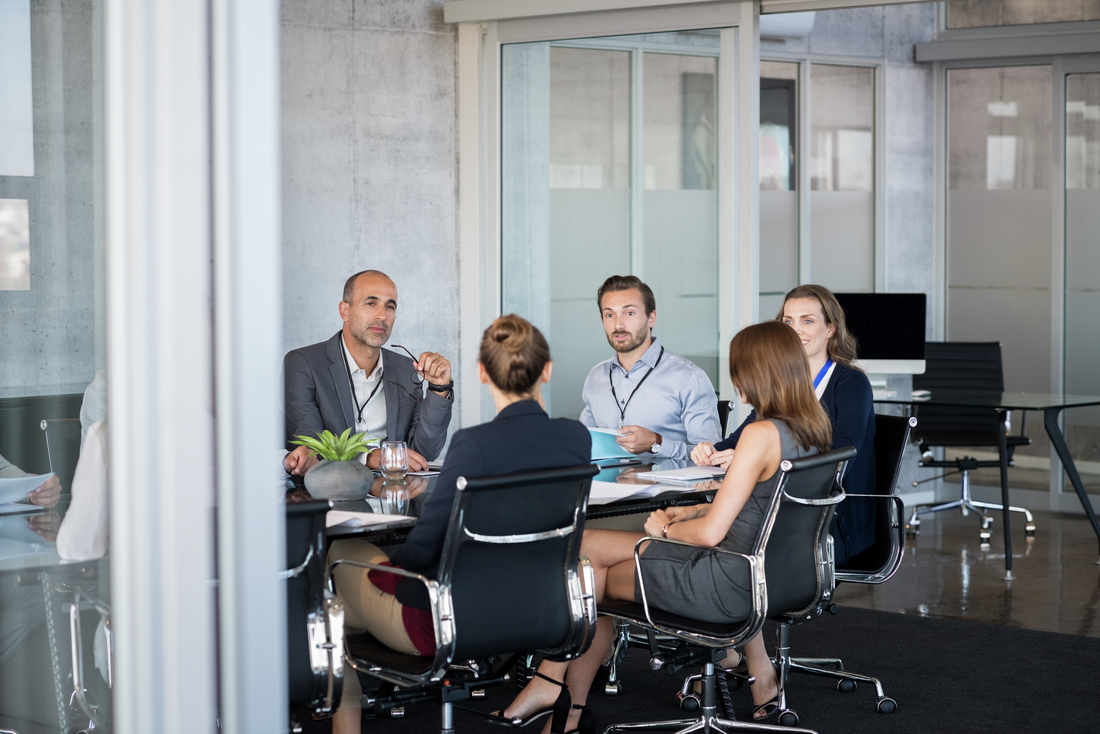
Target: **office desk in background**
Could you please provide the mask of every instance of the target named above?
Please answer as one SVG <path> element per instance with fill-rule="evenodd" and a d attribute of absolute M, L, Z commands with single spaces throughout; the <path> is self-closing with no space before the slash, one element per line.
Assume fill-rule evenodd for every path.
<path fill-rule="evenodd" d="M 913 406 L 928 405 L 943 407 L 974 408 L 988 408 L 998 412 L 1002 438 L 1007 436 L 1009 410 L 1042 411 L 1044 415 L 1044 427 L 1100 543 L 1100 524 L 1066 443 L 1058 421 L 1062 411 L 1068 408 L 1087 407 L 1100 405 L 1100 396 L 1089 396 L 1004 392 L 999 397 L 973 396 L 953 393 L 933 394 L 928 398 L 876 395 L 873 402 L 885 405 L 902 405 L 911 411 Z M 1000 471 L 1003 512 L 1003 519 L 1006 559 L 1006 570 L 1011 578 L 1012 554 L 1010 516 L 1009 512 L 1007 447 L 1005 440 L 1001 440 L 999 447 Z"/>

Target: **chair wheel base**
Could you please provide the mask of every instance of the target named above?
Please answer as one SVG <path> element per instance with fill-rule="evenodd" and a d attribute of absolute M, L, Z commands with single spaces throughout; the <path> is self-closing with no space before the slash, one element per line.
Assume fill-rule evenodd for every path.
<path fill-rule="evenodd" d="M 837 689 L 839 692 L 846 693 L 854 692 L 857 687 L 857 683 L 854 681 L 845 679 L 843 680 L 839 680 L 837 684 Z"/>
<path fill-rule="evenodd" d="M 1025 526 L 1025 537 L 1034 537 L 1036 532 L 1036 527 L 1034 524 L 1030 523 Z"/>
<path fill-rule="evenodd" d="M 882 698 L 878 699 L 876 706 L 878 713 L 886 715 L 894 713 L 897 709 L 897 702 L 887 696 Z"/>
<path fill-rule="evenodd" d="M 405 719 L 405 707 L 393 707 L 387 711 L 388 717 L 392 719 Z"/>
<path fill-rule="evenodd" d="M 617 696 L 622 694 L 622 683 L 617 681 L 615 682 L 607 682 L 604 687 L 604 696 Z"/>
<path fill-rule="evenodd" d="M 792 710 L 786 710 L 779 714 L 778 721 L 779 725 L 783 726 L 792 727 L 797 726 L 799 719 L 798 715 Z"/>

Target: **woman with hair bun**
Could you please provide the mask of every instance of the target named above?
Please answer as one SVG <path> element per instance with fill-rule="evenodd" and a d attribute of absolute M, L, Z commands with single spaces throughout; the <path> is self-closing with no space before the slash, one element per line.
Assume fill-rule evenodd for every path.
<path fill-rule="evenodd" d="M 541 387 L 551 379 L 552 365 L 547 341 L 538 329 L 514 313 L 497 319 L 483 333 L 478 356 L 479 379 L 489 387 L 498 415 L 490 422 L 461 430 L 453 434 L 443 469 L 404 545 L 396 549 L 392 557 L 368 542 L 356 539 L 333 542 L 328 562 L 341 557 L 403 568 L 435 579 L 459 476 L 482 477 L 590 464 L 591 440 L 588 430 L 576 420 L 548 418 Z M 364 628 L 389 647 L 405 654 L 434 655 L 434 632 L 426 588 L 418 582 L 382 572 L 370 572 L 343 563 L 335 568 L 336 589 L 345 603 L 345 621 L 348 626 Z M 360 731 L 360 690 L 355 674 L 345 676 L 342 703 L 334 718 L 334 734 Z"/>
<path fill-rule="evenodd" d="M 848 464 L 843 483 L 845 491 L 850 494 L 874 494 L 876 475 L 874 446 L 875 426 L 871 385 L 866 375 L 852 363 L 857 359 L 857 342 L 846 327 L 844 311 L 831 291 L 822 286 L 809 284 L 796 287 L 788 293 L 775 320 L 791 327 L 798 336 L 807 355 L 816 393 L 833 427 L 832 449 L 854 446 L 858 455 Z M 832 533 L 836 542 L 835 556 L 839 566 L 874 544 L 875 502 L 842 502 L 835 512 Z M 693 462 L 706 466 L 728 466 L 742 433 L 758 417 L 755 408 L 743 424 L 730 436 L 717 444 L 699 443 L 692 452 Z"/>

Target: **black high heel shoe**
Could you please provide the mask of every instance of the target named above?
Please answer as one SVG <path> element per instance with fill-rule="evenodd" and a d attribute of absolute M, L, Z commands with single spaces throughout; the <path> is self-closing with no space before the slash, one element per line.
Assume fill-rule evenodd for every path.
<path fill-rule="evenodd" d="M 553 705 L 539 710 L 525 717 L 506 717 L 496 713 L 484 714 L 490 723 L 516 728 L 525 727 L 532 723 L 542 720 L 548 715 L 552 715 L 551 733 L 556 734 L 564 734 L 564 728 L 567 722 L 571 701 L 568 688 L 565 684 L 535 670 L 533 675 L 559 686 L 561 690 L 558 697 Z"/>
<path fill-rule="evenodd" d="M 572 704 L 571 709 L 581 710 L 582 712 L 577 728 L 561 734 L 595 734 L 596 728 L 596 719 L 595 712 L 590 709 L 587 705 L 576 704 Z M 553 727 L 550 733 L 555 734 Z"/>

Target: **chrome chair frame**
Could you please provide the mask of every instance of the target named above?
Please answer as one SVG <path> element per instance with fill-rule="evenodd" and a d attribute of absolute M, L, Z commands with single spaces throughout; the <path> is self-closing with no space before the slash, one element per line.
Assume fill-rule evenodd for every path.
<path fill-rule="evenodd" d="M 819 518 L 814 552 L 816 591 L 807 606 L 791 613 L 794 617 L 818 614 L 832 594 L 833 585 L 831 544 L 828 531 L 833 508 L 846 497 L 839 483 L 846 462 L 855 456 L 855 449 L 850 447 L 828 453 L 780 463 L 781 475 L 754 545 L 753 554 L 745 554 L 718 548 L 713 550 L 726 555 L 744 558 L 748 565 L 751 579 L 753 603 L 748 619 L 740 628 L 725 637 L 687 629 L 683 626 L 655 620 L 650 609 L 643 579 L 638 575 L 642 614 L 638 615 L 619 605 L 606 605 L 600 613 L 640 625 L 644 625 L 659 633 L 712 649 L 710 659 L 704 661 L 702 672 L 688 677 L 684 684 L 685 691 L 696 681 L 702 682 L 702 698 L 699 702 L 699 716 L 689 719 L 621 724 L 609 726 L 604 733 L 667 730 L 676 730 L 678 734 L 690 734 L 697 731 L 726 733 L 740 731 L 785 732 L 811 732 L 813 730 L 794 728 L 798 716 L 786 706 L 785 685 L 789 668 L 781 657 L 777 677 L 780 726 L 753 721 L 739 721 L 721 716 L 718 711 L 716 688 L 719 684 L 715 666 L 727 650 L 753 637 L 760 632 L 768 615 L 768 597 L 765 561 L 766 548 L 781 507 L 785 503 L 829 508 Z M 838 461 L 833 478 L 833 488 L 828 498 L 806 499 L 790 495 L 786 490 L 792 472 L 823 465 Z M 646 542 L 662 543 L 698 548 L 690 544 L 666 538 L 642 538 L 634 547 L 635 566 L 640 563 L 640 546 Z M 651 667 L 657 671 L 667 663 L 658 653 L 650 660 Z"/>
<path fill-rule="evenodd" d="M 400 568 L 345 559 L 335 559 L 326 570 L 326 588 L 335 595 L 334 569 L 342 564 L 416 580 L 425 586 L 428 594 L 436 647 L 431 663 L 419 672 L 388 668 L 377 662 L 357 659 L 349 653 L 347 662 L 353 669 L 404 689 L 440 688 L 442 692 L 441 731 L 445 734 L 453 732 L 454 702 L 472 697 L 472 684 L 458 685 L 445 679 L 454 666 L 459 640 L 453 584 L 454 568 L 463 545 L 470 543 L 494 545 L 522 545 L 558 538 L 568 538 L 567 556 L 580 559 L 576 567 L 566 563 L 562 569 L 570 614 L 567 634 L 560 644 L 542 650 L 548 659 L 569 660 L 578 657 L 588 649 L 596 630 L 595 579 L 590 561 L 579 553 L 591 479 L 599 470 L 595 467 L 573 467 L 568 469 L 473 479 L 459 477 L 456 483 L 456 493 L 436 579 Z M 556 476 L 577 479 L 578 473 L 587 475 L 579 486 L 578 502 L 571 524 L 540 532 L 494 535 L 472 532 L 465 523 L 471 491 L 499 488 L 530 481 L 551 479 Z M 485 682 L 477 681 L 474 685 L 482 688 Z M 410 695 L 404 700 L 417 700 Z"/>
<path fill-rule="evenodd" d="M 916 417 L 904 418 L 905 428 L 900 440 L 897 454 L 888 488 L 889 494 L 850 494 L 847 499 L 889 501 L 890 512 L 886 521 L 889 525 L 890 548 L 884 564 L 878 568 L 855 571 L 835 570 L 836 581 L 867 584 L 880 584 L 890 580 L 899 569 L 904 557 L 906 534 L 904 525 L 905 507 L 901 497 L 892 493 L 898 481 L 903 453 L 912 431 L 917 425 Z M 855 690 L 857 682 L 872 684 L 876 691 L 876 709 L 879 713 L 888 714 L 897 710 L 897 702 L 885 695 L 880 679 L 846 670 L 841 658 L 791 658 L 789 669 L 793 671 L 837 680 L 837 689 L 846 693 Z"/>

